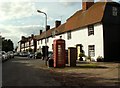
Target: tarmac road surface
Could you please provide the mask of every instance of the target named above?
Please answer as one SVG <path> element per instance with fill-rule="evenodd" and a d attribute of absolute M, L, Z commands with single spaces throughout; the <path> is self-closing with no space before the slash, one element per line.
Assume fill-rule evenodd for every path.
<path fill-rule="evenodd" d="M 62 85 L 60 83 L 53 79 L 53 75 L 51 74 L 50 73 L 50 72 L 44 69 L 41 69 L 41 67 L 45 66 L 44 61 L 39 59 L 30 59 L 26 57 L 14 57 L 16 58 L 7 61 L 2 64 L 2 84 L 3 88 L 5 86 L 58 86 Z"/>

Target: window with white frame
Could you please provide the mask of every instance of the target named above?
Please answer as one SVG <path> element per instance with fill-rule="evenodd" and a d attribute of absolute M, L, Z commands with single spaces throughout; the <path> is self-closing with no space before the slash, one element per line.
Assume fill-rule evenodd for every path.
<path fill-rule="evenodd" d="M 46 38 L 46 41 L 49 42 L 49 38 Z"/>
<path fill-rule="evenodd" d="M 93 35 L 94 35 L 94 25 L 89 25 L 88 28 L 88 36 Z"/>
<path fill-rule="evenodd" d="M 72 37 L 71 36 L 71 31 L 70 31 L 68 32 L 67 33 L 67 38 L 69 41 Z"/>
<path fill-rule="evenodd" d="M 92 57 L 96 56 L 95 55 L 95 45 L 89 45 L 88 48 L 88 55 Z"/>
<path fill-rule="evenodd" d="M 113 16 L 117 16 L 118 12 L 118 11 L 117 7 L 112 7 L 112 14 Z"/>

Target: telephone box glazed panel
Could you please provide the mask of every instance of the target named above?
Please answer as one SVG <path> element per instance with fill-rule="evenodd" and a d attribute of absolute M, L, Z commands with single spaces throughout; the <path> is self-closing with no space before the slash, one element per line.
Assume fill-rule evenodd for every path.
<path fill-rule="evenodd" d="M 53 41 L 53 53 L 54 63 L 54 67 L 65 67 L 65 58 L 66 60 L 65 53 L 65 40 L 61 39 L 57 39 Z"/>

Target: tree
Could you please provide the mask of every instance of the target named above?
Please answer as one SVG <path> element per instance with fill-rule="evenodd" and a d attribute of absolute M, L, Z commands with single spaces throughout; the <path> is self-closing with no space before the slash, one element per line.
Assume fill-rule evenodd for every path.
<path fill-rule="evenodd" d="M 8 39 L 2 39 L 2 51 L 7 51 L 5 52 L 12 51 L 13 51 L 14 48 L 13 43 L 10 39 L 6 40 Z"/>
<path fill-rule="evenodd" d="M 7 41 L 8 47 L 8 51 L 13 51 L 14 47 L 13 48 L 13 43 L 10 39 Z"/>

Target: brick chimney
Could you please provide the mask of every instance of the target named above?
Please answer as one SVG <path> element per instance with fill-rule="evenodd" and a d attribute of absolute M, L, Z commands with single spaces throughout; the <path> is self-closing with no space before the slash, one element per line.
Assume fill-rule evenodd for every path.
<path fill-rule="evenodd" d="M 94 3 L 94 0 L 85 0 L 87 1 L 83 1 L 82 4 L 82 10 L 86 10 L 90 8 Z"/>
<path fill-rule="evenodd" d="M 56 28 L 61 25 L 61 21 L 56 20 L 55 22 L 55 26 Z"/>
<path fill-rule="evenodd" d="M 22 36 L 21 39 L 24 40 L 25 38 L 25 36 Z"/>
<path fill-rule="evenodd" d="M 50 28 L 50 25 L 47 25 L 46 30 L 47 32 Z"/>
<path fill-rule="evenodd" d="M 40 30 L 40 36 L 42 34 L 42 30 Z"/>
<path fill-rule="evenodd" d="M 31 34 L 32 40 L 34 38 L 34 34 Z"/>

